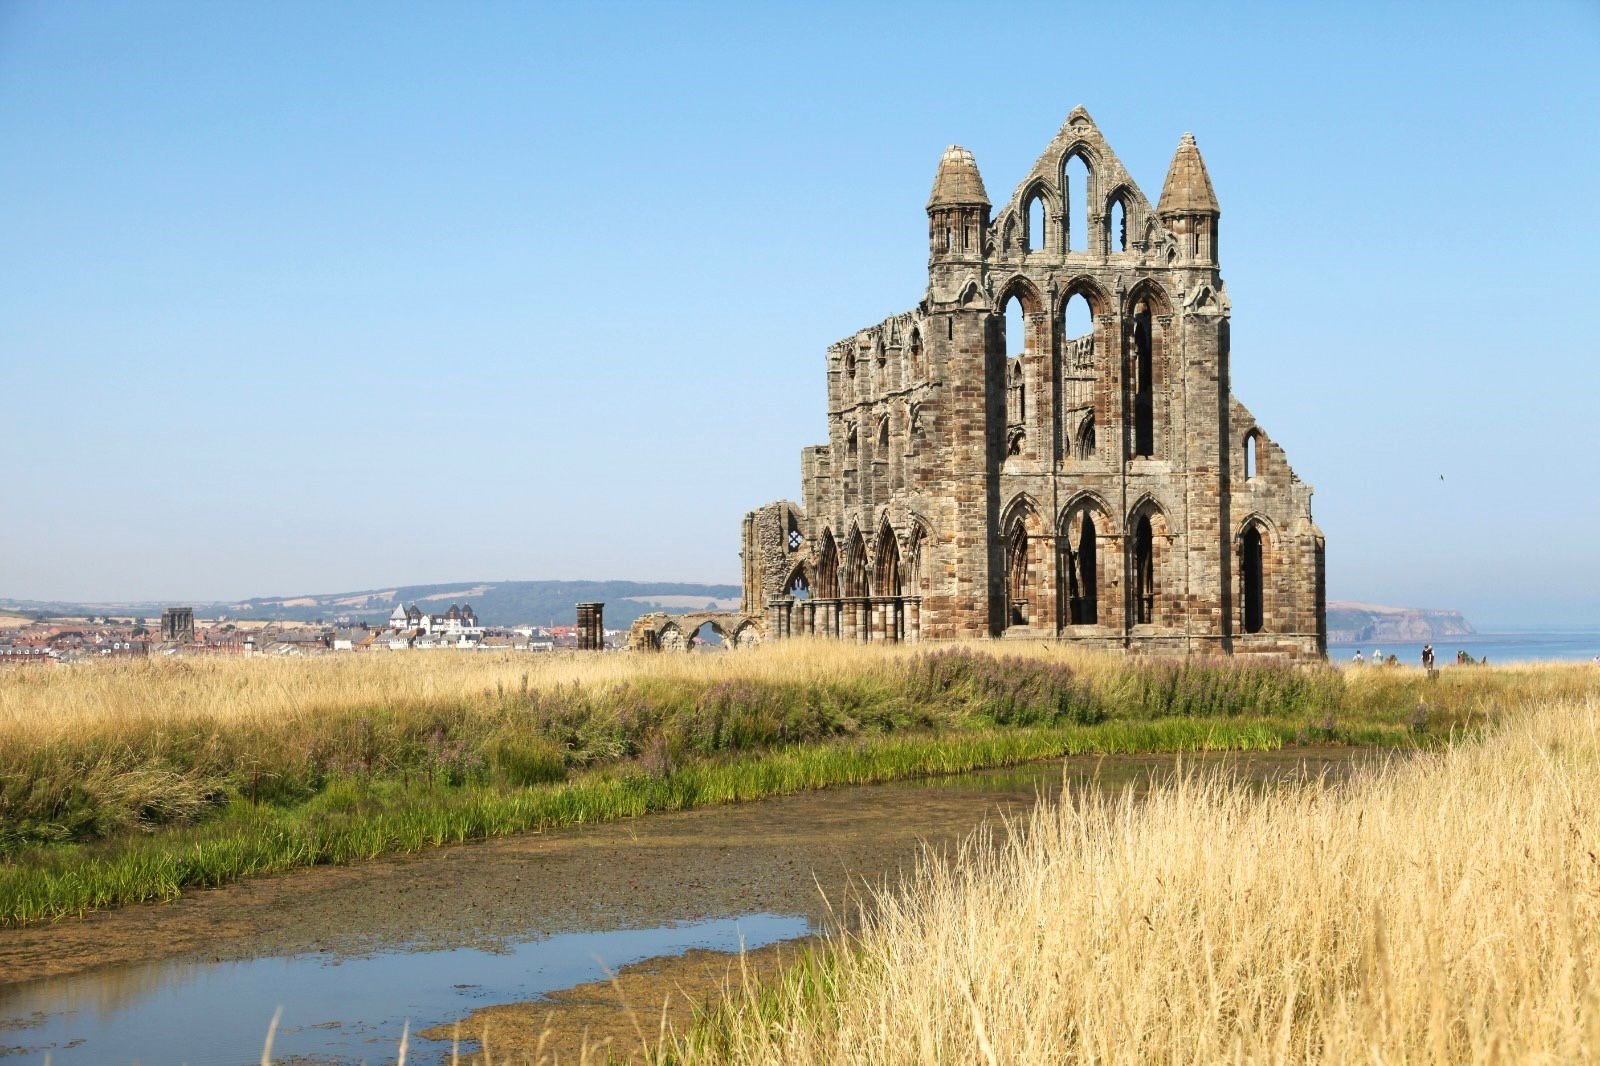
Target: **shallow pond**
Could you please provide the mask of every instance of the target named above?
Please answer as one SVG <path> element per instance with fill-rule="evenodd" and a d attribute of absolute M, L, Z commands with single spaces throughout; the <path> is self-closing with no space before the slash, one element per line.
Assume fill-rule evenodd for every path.
<path fill-rule="evenodd" d="M 173 904 L 128 908 L 51 926 L 0 932 L 0 1055 L 19 1062 L 128 1063 L 238 1064 L 257 1061 L 273 1010 L 284 1008 L 274 1053 L 288 1061 L 392 1062 L 401 1031 L 452 1022 L 486 1006 L 539 999 L 637 961 L 696 948 L 733 951 L 797 937 L 849 913 L 848 899 L 909 869 L 924 846 L 948 847 L 989 816 L 1024 812 L 1040 796 L 1070 789 L 1121 789 L 1170 772 L 1174 756 L 1088 757 L 928 780 L 833 790 L 579 829 L 527 835 L 346 868 L 312 870 L 189 895 Z M 1269 782 L 1303 774 L 1341 776 L 1367 753 L 1332 747 L 1252 754 L 1184 756 L 1186 765 L 1226 764 L 1244 779 Z M 409 1062 L 448 1061 L 449 1045 L 413 1037 Z"/>

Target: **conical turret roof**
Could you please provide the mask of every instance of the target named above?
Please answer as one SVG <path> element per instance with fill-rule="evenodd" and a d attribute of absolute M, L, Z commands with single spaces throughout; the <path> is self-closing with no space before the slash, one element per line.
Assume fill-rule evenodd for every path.
<path fill-rule="evenodd" d="M 937 206 L 966 205 L 991 205 L 972 153 L 959 145 L 950 145 L 941 158 L 932 191 L 927 205 L 930 209 Z"/>
<path fill-rule="evenodd" d="M 1158 215 L 1206 213 L 1220 216 L 1220 209 L 1196 141 L 1191 133 L 1185 133 L 1174 156 L 1165 181 L 1157 210 Z"/>

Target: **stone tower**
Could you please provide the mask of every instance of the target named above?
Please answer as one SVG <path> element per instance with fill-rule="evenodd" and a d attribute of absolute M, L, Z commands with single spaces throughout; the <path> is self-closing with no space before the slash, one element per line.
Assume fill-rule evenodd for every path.
<path fill-rule="evenodd" d="M 1229 302 L 1218 267 L 1220 208 L 1195 139 L 1182 136 L 1156 206 L 1151 207 L 1083 108 L 1077 108 L 998 213 L 994 212 L 972 153 L 956 145 L 944 151 L 928 202 L 929 273 L 922 303 L 830 346 L 826 362 L 828 442 L 802 452 L 803 508 L 783 500 L 748 514 L 744 531 L 744 610 L 766 614 L 768 638 L 804 634 L 862 640 L 1049 638 L 1138 652 L 1267 654 L 1305 659 L 1325 655 L 1324 540 L 1310 513 L 1311 490 L 1230 389 Z M 1022 337 L 1007 336 L 1007 310 L 1019 307 Z"/>

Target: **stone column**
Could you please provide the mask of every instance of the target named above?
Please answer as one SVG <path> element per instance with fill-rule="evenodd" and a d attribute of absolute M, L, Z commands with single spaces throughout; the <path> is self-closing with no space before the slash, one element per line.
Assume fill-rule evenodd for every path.
<path fill-rule="evenodd" d="M 600 602 L 581 602 L 576 605 L 578 650 L 583 651 L 599 651 L 604 649 L 603 611 L 604 604 Z"/>
<path fill-rule="evenodd" d="M 918 642 L 920 638 L 920 619 L 921 597 L 908 597 L 904 600 L 906 613 L 906 638 L 908 642 Z"/>
<path fill-rule="evenodd" d="M 839 611 L 840 629 L 840 638 L 846 641 L 854 641 L 856 637 L 857 614 L 853 600 L 841 600 L 835 607 Z"/>
<path fill-rule="evenodd" d="M 860 642 L 869 642 L 872 636 L 870 609 L 870 601 L 866 598 L 862 598 L 857 601 L 857 637 Z"/>

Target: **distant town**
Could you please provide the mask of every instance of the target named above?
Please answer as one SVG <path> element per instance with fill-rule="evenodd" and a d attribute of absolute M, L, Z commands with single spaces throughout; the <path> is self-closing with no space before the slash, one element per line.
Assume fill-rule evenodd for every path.
<path fill-rule="evenodd" d="M 412 604 L 397 604 L 385 623 L 337 619 L 327 622 L 271 621 L 219 617 L 197 620 L 191 608 L 169 608 L 158 617 L 115 615 L 35 617 L 0 615 L 0 665 L 46 664 L 110 658 L 134 658 L 152 656 L 300 656 L 367 653 L 402 653 L 442 649 L 542 653 L 578 647 L 577 625 L 542 625 L 483 626 L 470 603 L 452 604 L 441 613 L 427 612 Z M 621 647 L 626 641 L 626 629 L 605 629 L 605 647 Z"/>

